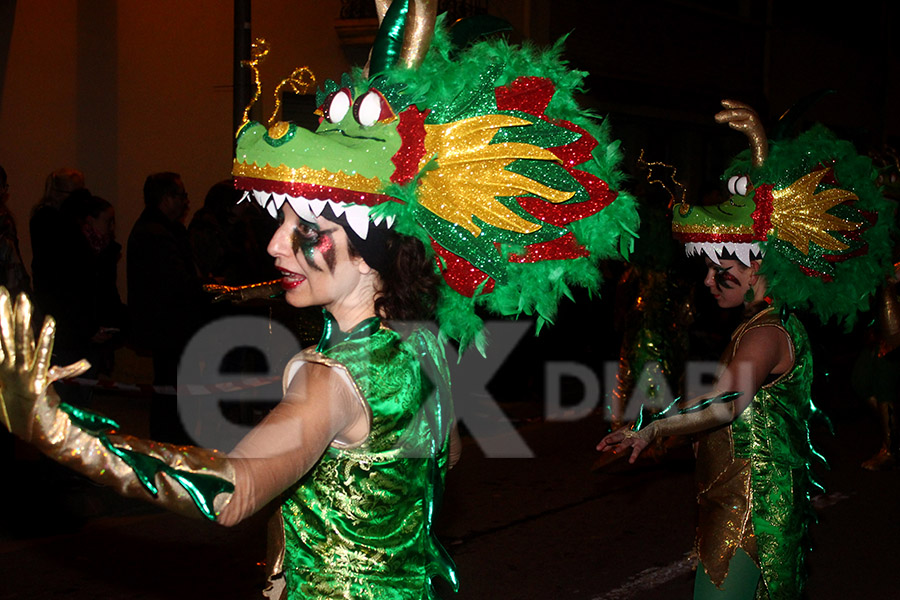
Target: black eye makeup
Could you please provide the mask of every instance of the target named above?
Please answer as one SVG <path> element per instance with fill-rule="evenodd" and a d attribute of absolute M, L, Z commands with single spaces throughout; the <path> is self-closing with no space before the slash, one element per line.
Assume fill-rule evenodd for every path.
<path fill-rule="evenodd" d="M 312 259 L 316 245 L 319 242 L 320 232 L 316 224 L 306 222 L 301 220 L 291 233 L 292 248 L 294 253 L 296 254 L 302 251 L 308 262 L 312 263 Z"/>
<path fill-rule="evenodd" d="M 723 267 L 715 264 L 709 266 L 715 271 L 713 275 L 716 286 L 721 289 L 731 289 L 737 286 L 739 282 L 737 278 L 729 272 L 732 267 Z"/>

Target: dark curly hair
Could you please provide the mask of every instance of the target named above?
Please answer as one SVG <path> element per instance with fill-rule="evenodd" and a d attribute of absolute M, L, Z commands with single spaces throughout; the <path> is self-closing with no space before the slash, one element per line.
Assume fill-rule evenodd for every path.
<path fill-rule="evenodd" d="M 401 235 L 391 231 L 387 233 L 386 250 L 389 260 L 385 261 L 387 266 L 379 271 L 381 282 L 381 288 L 375 300 L 375 310 L 379 316 L 388 320 L 409 321 L 428 320 L 433 318 L 438 298 L 438 289 L 440 279 L 434 259 L 428 255 L 421 241 L 413 237 Z M 359 256 L 358 250 L 350 242 L 349 247 L 352 255 Z"/>

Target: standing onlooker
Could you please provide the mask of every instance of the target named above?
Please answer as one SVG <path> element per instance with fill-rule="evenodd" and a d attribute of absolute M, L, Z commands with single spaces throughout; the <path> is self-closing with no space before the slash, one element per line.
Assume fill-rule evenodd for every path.
<path fill-rule="evenodd" d="M 128 301 L 132 339 L 137 347 L 153 354 L 154 385 L 172 386 L 176 384 L 177 370 L 182 350 L 197 324 L 203 296 L 186 229 L 182 223 L 189 206 L 188 197 L 179 174 L 170 171 L 148 175 L 143 188 L 145 208 L 132 229 L 127 244 L 127 275 Z M 177 420 L 175 395 L 155 397 L 151 419 L 153 435 L 171 441 L 185 441 Z"/>
<path fill-rule="evenodd" d="M 124 308 L 117 289 L 117 264 L 121 254 L 121 245 L 115 241 L 115 211 L 111 204 L 85 190 L 79 190 L 70 195 L 61 208 L 62 214 L 74 224 L 78 232 L 66 256 L 60 258 L 60 264 L 65 267 L 65 278 L 70 290 L 66 302 L 66 310 L 57 315 L 58 332 L 66 334 L 57 341 L 58 354 L 69 362 L 85 357 L 91 362 L 93 374 L 110 374 L 113 363 L 113 352 L 121 337 L 119 333 L 125 321 Z M 65 341 L 68 345 L 61 345 L 59 340 Z"/>
<path fill-rule="evenodd" d="M 5 286 L 13 297 L 22 292 L 31 293 L 30 278 L 24 266 L 19 247 L 16 224 L 13 216 L 8 207 L 9 189 L 7 174 L 1 165 L 0 168 L 0 285 Z"/>
<path fill-rule="evenodd" d="M 243 285 L 255 283 L 263 279 L 275 279 L 279 276 L 265 250 L 265 240 L 270 239 L 275 230 L 270 227 L 271 219 L 253 202 L 238 203 L 242 193 L 236 190 L 231 179 L 215 183 L 207 193 L 202 207 L 194 213 L 188 229 L 194 259 L 204 283 L 223 283 L 231 285 Z M 264 231 L 258 235 L 254 227 L 254 217 L 263 219 Z"/>
<path fill-rule="evenodd" d="M 78 233 L 74 223 L 61 210 L 62 203 L 75 191 L 85 188 L 84 175 L 80 171 L 69 168 L 60 168 L 48 175 L 46 182 L 44 195 L 35 207 L 30 220 L 30 228 L 32 251 L 32 271 L 35 303 L 43 314 L 58 315 L 65 311 L 66 300 L 69 296 L 68 283 L 61 268 L 60 259 L 68 255 L 73 244 L 78 242 Z"/>

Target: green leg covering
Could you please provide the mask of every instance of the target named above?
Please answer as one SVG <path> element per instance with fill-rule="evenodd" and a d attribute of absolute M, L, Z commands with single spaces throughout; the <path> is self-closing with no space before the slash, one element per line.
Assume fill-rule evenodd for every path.
<path fill-rule="evenodd" d="M 727 576 L 722 585 L 721 589 L 717 588 L 710 580 L 702 563 L 698 564 L 695 580 L 694 595 L 694 600 L 753 600 L 760 577 L 760 570 L 749 556 L 742 550 L 738 550 L 730 562 Z"/>

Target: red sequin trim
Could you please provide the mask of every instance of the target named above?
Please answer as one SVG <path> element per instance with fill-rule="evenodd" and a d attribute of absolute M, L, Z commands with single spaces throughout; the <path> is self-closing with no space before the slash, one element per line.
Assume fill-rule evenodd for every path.
<path fill-rule="evenodd" d="M 510 256 L 509 262 L 520 263 L 530 263 L 539 262 L 545 260 L 554 260 L 573 259 L 581 257 L 586 257 L 590 255 L 586 248 L 577 242 L 573 234 L 570 232 L 563 236 L 546 242 L 533 244 L 526 246 L 526 254 L 523 256 Z"/>
<path fill-rule="evenodd" d="M 549 148 L 549 150 L 562 160 L 564 166 L 571 172 L 570 168 L 588 161 L 592 158 L 592 153 L 598 144 L 597 140 L 581 127 L 571 122 L 562 120 L 553 120 L 555 124 L 571 131 L 581 134 L 578 140 L 564 146 Z"/>
<path fill-rule="evenodd" d="M 520 206 L 534 216 L 549 224 L 561 227 L 594 214 L 607 206 L 617 197 L 617 193 L 609 190 L 608 184 L 599 178 L 589 173 L 573 169 L 569 171 L 575 179 L 584 186 L 589 195 L 589 200 L 577 203 L 567 203 L 555 204 L 538 197 L 521 197 L 517 199 Z"/>
<path fill-rule="evenodd" d="M 771 217 L 773 209 L 773 196 L 772 191 L 774 187 L 770 184 L 762 184 L 756 188 L 754 195 L 754 200 L 756 207 L 752 215 L 755 241 L 766 241 L 769 234 L 772 228 L 771 221 Z"/>
<path fill-rule="evenodd" d="M 819 278 L 826 282 L 831 282 L 833 279 L 833 277 L 802 265 L 799 266 L 802 272 L 808 276 L 813 277 Z"/>
<path fill-rule="evenodd" d="M 593 174 L 574 168 L 592 159 L 592 153 L 599 143 L 585 129 L 569 121 L 548 118 L 545 113 L 555 91 L 555 85 L 548 79 L 537 77 L 519 77 L 507 86 L 495 88 L 496 102 L 499 110 L 520 110 L 536 116 L 555 125 L 579 134 L 578 140 L 563 146 L 548 148 L 561 162 L 563 167 L 584 187 L 590 199 L 579 203 L 552 204 L 540 198 L 530 197 L 517 198 L 520 206 L 536 217 L 550 224 L 561 227 L 594 214 L 606 207 L 617 197 L 617 193 L 610 191 L 607 183 Z"/>
<path fill-rule="evenodd" d="M 435 252 L 440 258 L 439 265 L 443 278 L 454 291 L 466 297 L 473 297 L 479 286 L 486 281 L 481 289 L 481 294 L 487 294 L 493 291 L 495 283 L 487 274 L 473 266 L 471 263 L 448 250 L 432 239 L 431 245 Z"/>
<path fill-rule="evenodd" d="M 517 78 L 507 86 L 495 88 L 495 96 L 498 110 L 518 110 L 543 117 L 555 91 L 555 87 L 551 80 L 539 77 L 522 77 Z"/>
<path fill-rule="evenodd" d="M 544 114 L 555 91 L 555 86 L 549 79 L 534 77 L 519 77 L 507 86 L 494 89 L 498 110 L 518 110 L 537 116 L 546 121 L 581 135 L 576 141 L 566 145 L 547 149 L 559 158 L 567 169 L 583 163 L 592 158 L 592 153 L 598 142 L 583 128 L 569 121 L 550 118 Z"/>
<path fill-rule="evenodd" d="M 426 152 L 425 145 L 426 130 L 424 125 L 426 117 L 429 111 L 419 111 L 416 106 L 410 106 L 400 114 L 397 130 L 401 137 L 401 147 L 391 160 L 395 165 L 395 170 L 390 179 L 394 183 L 401 184 L 408 183 L 419 173 L 419 165 Z"/>

